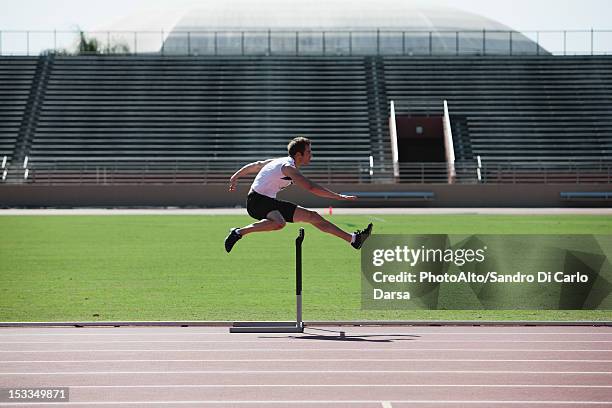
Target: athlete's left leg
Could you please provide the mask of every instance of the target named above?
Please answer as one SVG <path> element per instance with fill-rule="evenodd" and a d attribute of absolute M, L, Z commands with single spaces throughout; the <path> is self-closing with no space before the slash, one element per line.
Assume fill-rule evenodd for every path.
<path fill-rule="evenodd" d="M 250 233 L 259 232 L 279 230 L 285 227 L 286 223 L 282 215 L 279 210 L 275 210 L 268 213 L 265 219 L 259 221 L 246 226 L 239 229 L 238 232 L 240 235 L 244 236 Z"/>

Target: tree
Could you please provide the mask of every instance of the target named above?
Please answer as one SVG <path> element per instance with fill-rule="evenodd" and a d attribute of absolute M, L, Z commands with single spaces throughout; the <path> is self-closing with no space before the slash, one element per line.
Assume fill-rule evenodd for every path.
<path fill-rule="evenodd" d="M 76 53 L 77 55 L 88 54 L 126 54 L 130 53 L 130 49 L 128 45 L 122 42 L 107 43 L 104 47 L 97 38 L 93 37 L 88 38 L 82 30 L 79 30 L 79 39 Z"/>
<path fill-rule="evenodd" d="M 101 54 L 100 43 L 96 38 L 87 38 L 83 31 L 79 31 L 79 41 L 78 45 L 77 54 Z"/>

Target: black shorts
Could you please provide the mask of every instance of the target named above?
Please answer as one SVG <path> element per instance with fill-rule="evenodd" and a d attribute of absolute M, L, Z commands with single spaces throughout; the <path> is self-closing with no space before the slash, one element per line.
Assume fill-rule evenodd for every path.
<path fill-rule="evenodd" d="M 270 211 L 278 210 L 281 213 L 286 222 L 293 222 L 293 218 L 297 205 L 293 203 L 276 199 L 262 195 L 252 190 L 248 195 L 246 208 L 249 215 L 254 218 L 260 220 L 265 219 Z"/>

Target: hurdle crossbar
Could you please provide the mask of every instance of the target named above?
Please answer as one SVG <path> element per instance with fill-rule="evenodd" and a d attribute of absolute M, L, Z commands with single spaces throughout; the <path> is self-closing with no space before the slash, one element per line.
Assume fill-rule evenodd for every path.
<path fill-rule="evenodd" d="M 296 274 L 296 320 L 287 322 L 281 321 L 238 322 L 234 322 L 230 329 L 230 333 L 303 333 L 304 327 L 302 316 L 302 245 L 305 233 L 303 228 L 300 228 L 298 236 L 295 241 L 296 253 L 296 262 L 295 266 Z"/>

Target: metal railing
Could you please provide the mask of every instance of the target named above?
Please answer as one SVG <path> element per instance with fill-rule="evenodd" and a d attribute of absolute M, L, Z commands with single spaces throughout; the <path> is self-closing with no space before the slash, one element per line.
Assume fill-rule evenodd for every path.
<path fill-rule="evenodd" d="M 87 54 L 79 48 L 81 34 L 90 39 L 97 39 L 100 54 L 200 55 L 207 56 L 232 55 L 394 55 L 543 55 L 599 55 L 612 54 L 612 30 L 542 30 L 521 32 L 492 30 L 438 31 L 383 29 L 368 30 L 313 30 L 293 31 L 281 30 L 216 31 L 210 30 L 186 31 L 80 31 L 0 30 L 0 55 L 37 55 L 44 53 Z"/>
<path fill-rule="evenodd" d="M 612 183 L 612 162 L 605 162 L 600 162 L 589 163 L 531 164 L 489 163 L 482 165 L 481 172 L 481 183 L 493 183 L 504 184 L 513 183 L 564 184 L 608 184 Z"/>
<path fill-rule="evenodd" d="M 538 163 L 530 164 L 506 163 L 484 163 L 480 166 L 475 162 L 456 162 L 454 167 L 456 176 L 453 182 L 457 184 L 516 184 L 520 183 L 561 184 L 612 183 L 612 162 L 576 163 Z M 449 183 L 449 170 L 446 163 L 399 163 L 400 176 L 393 182 L 402 183 L 441 184 Z"/>
<path fill-rule="evenodd" d="M 229 161 L 164 161 L 152 160 L 141 162 L 90 163 L 57 163 L 34 166 L 29 169 L 28 178 L 23 180 L 28 183 L 47 184 L 119 185 L 126 184 L 227 184 L 232 173 L 242 167 L 247 162 Z M 369 165 L 366 161 L 344 162 L 337 162 L 329 161 L 310 166 L 305 174 L 318 182 L 328 184 L 349 182 L 354 183 L 360 183 L 369 182 Z M 244 178 L 241 182 L 252 181 L 253 176 Z"/>
<path fill-rule="evenodd" d="M 237 161 L 166 161 L 153 160 L 137 162 L 77 163 L 72 164 L 63 162 L 42 164 L 30 163 L 26 179 L 24 169 L 14 170 L 19 172 L 17 179 L 29 184 L 58 185 L 128 185 L 151 184 L 203 184 L 207 185 L 226 184 L 231 174 L 246 163 Z M 460 184 L 495 183 L 503 184 L 514 183 L 567 184 L 612 183 L 612 162 L 601 162 L 587 163 L 518 164 L 506 163 L 483 163 L 480 167 L 474 162 L 455 162 L 456 178 L 454 182 Z M 446 163 L 400 163 L 400 177 L 395 178 L 391 168 L 370 167 L 369 160 L 357 160 L 353 161 L 333 161 L 317 162 L 303 168 L 303 173 L 318 183 L 327 184 L 393 184 L 400 183 L 423 184 L 444 184 L 448 182 L 448 169 Z M 242 183 L 249 183 L 253 177 L 242 179 Z"/>

